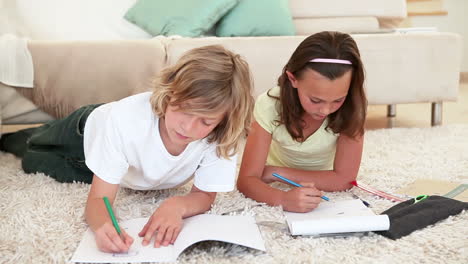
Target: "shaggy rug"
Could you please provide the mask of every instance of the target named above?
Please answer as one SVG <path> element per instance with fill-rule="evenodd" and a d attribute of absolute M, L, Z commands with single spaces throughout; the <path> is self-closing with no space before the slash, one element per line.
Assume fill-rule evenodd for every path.
<path fill-rule="evenodd" d="M 280 208 L 261 205 L 235 192 L 219 194 L 213 208 L 207 213 L 218 214 L 224 213 L 253 215 L 258 222 L 271 223 L 259 226 L 268 251 L 262 252 L 240 246 L 218 242 L 203 242 L 186 249 L 178 258 L 179 263 L 402 263 L 468 263 L 468 215 L 467 211 L 415 232 L 401 239 L 394 241 L 373 233 L 363 237 L 331 238 L 290 237 Z M 21 169 L 19 160 L 10 154 L 0 153 L 0 263 L 65 263 L 69 261 L 87 227 L 83 215 L 89 184 L 61 184 L 42 174 L 25 174 Z M 370 131 L 366 132 L 363 158 L 358 181 L 391 193 L 419 178 L 442 179 L 467 183 L 468 177 L 468 125 L 452 125 L 433 128 L 399 128 Z M 128 190 L 120 190 L 115 207 L 118 217 L 121 220 L 139 217 L 148 217 L 166 197 L 187 192 L 189 185 L 178 189 L 145 192 Z M 374 212 L 379 213 L 396 204 L 354 188 L 346 192 L 326 193 L 332 199 L 349 199 L 354 194 L 369 202 Z"/>

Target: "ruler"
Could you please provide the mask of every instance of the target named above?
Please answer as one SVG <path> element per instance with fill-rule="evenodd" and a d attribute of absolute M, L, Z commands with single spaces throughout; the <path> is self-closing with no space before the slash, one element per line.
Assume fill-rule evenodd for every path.
<path fill-rule="evenodd" d="M 370 186 L 360 183 L 359 183 L 356 181 L 352 181 L 351 184 L 363 190 L 381 197 L 392 201 L 401 202 L 406 201 L 405 199 L 392 195 L 376 189 Z"/>
<path fill-rule="evenodd" d="M 468 189 L 468 184 L 461 184 L 443 196 L 448 198 L 452 198 L 463 192 L 467 189 Z"/>

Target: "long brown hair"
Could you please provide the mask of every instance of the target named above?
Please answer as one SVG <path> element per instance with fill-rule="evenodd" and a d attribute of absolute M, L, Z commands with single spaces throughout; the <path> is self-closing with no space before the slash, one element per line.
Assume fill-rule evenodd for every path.
<path fill-rule="evenodd" d="M 303 74 L 307 69 L 311 69 L 332 80 L 343 76 L 347 71 L 352 70 L 352 77 L 348 94 L 342 106 L 335 112 L 329 115 L 329 122 L 326 129 L 331 130 L 335 133 L 343 133 L 351 137 L 361 136 L 364 132 L 364 127 L 367 105 L 367 101 L 363 87 L 364 77 L 364 70 L 357 45 L 351 36 L 347 34 L 338 32 L 325 31 L 309 36 L 300 43 L 283 69 L 282 73 L 278 80 L 278 84 L 280 87 L 280 97 L 268 95 L 280 101 L 279 107 L 280 119 L 275 121 L 279 124 L 284 124 L 290 134 L 295 140 L 300 142 L 304 141 L 303 129 L 304 125 L 302 118 L 304 111 L 299 100 L 297 89 L 293 88 L 287 76 L 286 71 L 291 72 L 296 78 L 300 80 Z M 316 58 L 324 58 L 349 60 L 353 65 L 330 63 L 312 63 L 311 60 Z"/>
<path fill-rule="evenodd" d="M 224 118 L 207 137 L 209 143 L 217 142 L 217 155 L 226 159 L 237 152 L 241 143 L 240 139 L 245 138 L 251 125 L 254 100 L 252 94 L 253 84 L 248 64 L 241 56 L 228 50 L 220 45 L 212 45 L 192 49 L 183 54 L 176 64 L 165 68 L 155 82 L 153 93 L 151 97 L 151 102 L 154 112 L 160 117 L 164 117 L 168 105 L 175 106 L 187 111 L 202 114 L 211 114 L 215 112 L 225 112 Z"/>

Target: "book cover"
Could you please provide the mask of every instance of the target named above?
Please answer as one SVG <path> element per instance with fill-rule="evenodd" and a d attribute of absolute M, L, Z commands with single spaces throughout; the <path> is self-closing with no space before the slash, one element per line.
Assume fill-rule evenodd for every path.
<path fill-rule="evenodd" d="M 321 202 L 318 207 L 312 211 L 307 213 L 299 213 L 285 212 L 287 222 L 292 235 L 307 235 L 318 236 L 323 234 L 359 232 L 388 230 L 390 226 L 388 215 L 377 215 L 369 208 L 365 206 L 361 200 L 357 199 L 332 202 Z"/>

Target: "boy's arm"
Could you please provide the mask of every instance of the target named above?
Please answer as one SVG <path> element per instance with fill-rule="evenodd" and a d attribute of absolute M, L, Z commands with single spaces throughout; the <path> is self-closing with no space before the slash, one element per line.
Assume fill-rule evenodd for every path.
<path fill-rule="evenodd" d="M 119 187 L 119 185 L 107 183 L 95 175 L 94 175 L 87 201 L 85 212 L 85 219 L 91 229 L 95 234 L 98 247 L 101 251 L 108 252 L 126 252 L 134 240 L 123 231 L 124 241 L 118 235 L 113 225 L 102 197 L 107 196 L 111 204 L 113 204 Z"/>
<path fill-rule="evenodd" d="M 202 213 L 210 209 L 211 205 L 216 197 L 216 193 L 212 192 L 205 192 L 193 186 L 190 193 L 184 196 L 176 196 L 166 199 L 153 214 L 138 235 L 144 237 L 142 242 L 144 246 L 148 245 L 150 242 L 152 237 L 155 236 L 154 247 L 167 246 L 174 243 L 183 226 L 183 222 L 182 219 L 188 217 Z"/>
<path fill-rule="evenodd" d="M 106 222 L 111 221 L 109 216 L 105 205 L 103 201 L 103 197 L 107 196 L 112 206 L 115 199 L 119 186 L 115 184 L 110 184 L 102 180 L 94 174 L 91 187 L 88 196 L 85 213 L 85 217 L 88 224 L 90 228 L 94 231 L 101 226 Z"/>
<path fill-rule="evenodd" d="M 357 178 L 361 161 L 363 148 L 363 135 L 355 139 L 342 134 L 338 138 L 333 170 L 315 171 L 309 171 L 284 167 L 279 167 L 269 166 L 265 169 L 263 177 L 270 177 L 271 173 L 275 172 L 297 182 L 301 182 L 305 183 L 309 182 L 313 183 L 319 189 L 325 191 L 340 191 L 348 189 L 353 186 L 349 183 Z"/>
<path fill-rule="evenodd" d="M 216 197 L 217 192 L 205 192 L 199 189 L 193 184 L 191 191 L 187 195 L 183 196 L 175 196 L 167 199 L 164 203 L 174 205 L 173 210 L 180 210 L 180 215 L 185 218 L 203 213 L 209 210 Z"/>

